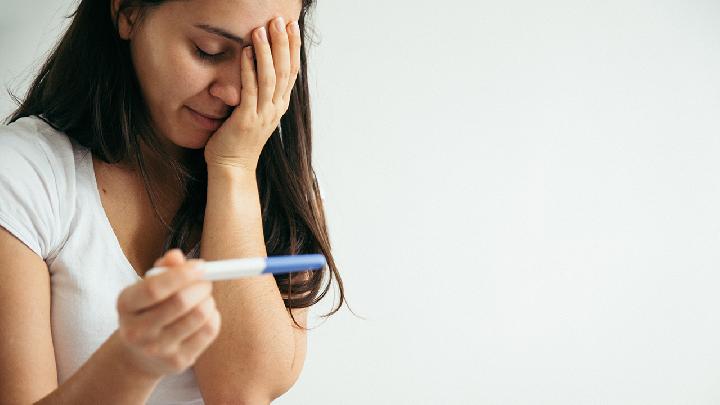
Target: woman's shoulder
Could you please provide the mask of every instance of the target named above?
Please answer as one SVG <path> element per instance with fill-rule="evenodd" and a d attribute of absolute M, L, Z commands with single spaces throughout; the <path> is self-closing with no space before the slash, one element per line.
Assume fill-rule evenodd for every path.
<path fill-rule="evenodd" d="M 75 150 L 73 143 L 67 135 L 55 129 L 40 117 L 36 116 L 22 117 L 7 125 L 0 125 L 0 226 L 7 229 L 43 258 L 50 257 L 61 240 L 74 211 L 77 175 Z"/>
<path fill-rule="evenodd" d="M 0 171 L 7 173 L 14 173 L 21 177 L 38 177 L 48 183 L 52 182 L 61 193 L 69 187 L 73 187 L 78 167 L 81 149 L 74 141 L 63 132 L 56 129 L 47 122 L 42 117 L 34 115 L 20 118 L 10 124 L 0 126 Z"/>
<path fill-rule="evenodd" d="M 30 158 L 35 159 L 46 158 L 52 166 L 59 164 L 67 163 L 74 158 L 73 143 L 65 133 L 57 130 L 40 116 L 32 115 L 33 116 L 22 117 L 7 125 L 0 125 L 0 153 L 3 157 L 12 158 Z"/>

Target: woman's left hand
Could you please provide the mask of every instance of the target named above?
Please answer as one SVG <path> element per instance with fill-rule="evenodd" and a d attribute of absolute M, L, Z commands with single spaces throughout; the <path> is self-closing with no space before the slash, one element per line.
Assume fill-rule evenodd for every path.
<path fill-rule="evenodd" d="M 282 18 L 278 17 L 270 22 L 270 43 L 265 27 L 256 28 L 252 34 L 253 46 L 244 47 L 241 58 L 241 98 L 240 103 L 219 129 L 210 138 L 205 147 L 204 154 L 209 171 L 211 166 L 236 167 L 254 172 L 261 152 L 266 142 L 278 126 L 281 118 L 289 108 L 290 96 L 300 69 L 300 48 L 301 40 L 296 21 L 286 25 Z M 253 62 L 253 47 L 257 63 L 257 74 Z"/>

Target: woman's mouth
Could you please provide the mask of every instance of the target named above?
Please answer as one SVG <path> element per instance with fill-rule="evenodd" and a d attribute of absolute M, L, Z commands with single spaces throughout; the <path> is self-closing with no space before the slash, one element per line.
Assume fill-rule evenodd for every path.
<path fill-rule="evenodd" d="M 192 117 L 194 122 L 201 128 L 208 131 L 216 131 L 224 123 L 225 119 L 217 119 L 209 117 L 186 106 L 185 107 L 189 112 Z"/>

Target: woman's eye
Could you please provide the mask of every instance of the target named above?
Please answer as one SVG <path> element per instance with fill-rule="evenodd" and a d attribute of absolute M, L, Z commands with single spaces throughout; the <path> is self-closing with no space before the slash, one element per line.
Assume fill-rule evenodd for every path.
<path fill-rule="evenodd" d="M 195 52 L 198 57 L 203 60 L 214 61 L 220 58 L 223 54 L 224 53 L 211 54 L 204 51 L 200 48 L 197 46 L 195 46 L 196 50 Z"/>

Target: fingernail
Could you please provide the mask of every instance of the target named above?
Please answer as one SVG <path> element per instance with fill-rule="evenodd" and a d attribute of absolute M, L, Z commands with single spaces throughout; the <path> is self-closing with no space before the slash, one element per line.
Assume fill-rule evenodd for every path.
<path fill-rule="evenodd" d="M 291 24 L 291 32 L 295 35 L 299 35 L 300 31 L 299 29 L 299 25 L 297 21 L 293 21 Z"/>
<path fill-rule="evenodd" d="M 253 57 L 253 52 L 252 47 L 249 46 L 245 48 L 245 53 L 248 58 L 252 59 Z"/>
<path fill-rule="evenodd" d="M 282 17 L 278 17 L 275 21 L 275 26 L 277 30 L 281 32 L 285 31 L 285 23 L 283 18 Z"/>
<path fill-rule="evenodd" d="M 267 36 L 266 32 L 265 27 L 261 27 L 259 30 L 259 36 L 261 40 L 267 42 Z"/>

